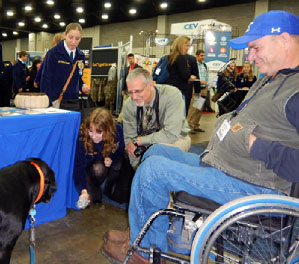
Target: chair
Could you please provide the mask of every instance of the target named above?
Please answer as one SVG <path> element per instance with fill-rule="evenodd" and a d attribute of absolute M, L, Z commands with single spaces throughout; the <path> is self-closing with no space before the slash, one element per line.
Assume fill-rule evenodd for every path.
<path fill-rule="evenodd" d="M 148 220 L 133 243 L 124 263 L 126 263 L 135 250 L 149 254 L 149 263 L 159 263 L 163 259 L 183 264 L 192 263 L 276 263 L 299 263 L 299 198 L 299 184 L 293 183 L 290 196 L 276 195 L 256 195 L 243 197 L 230 202 L 221 206 L 213 201 L 200 197 L 193 196 L 184 192 L 179 192 L 174 194 L 174 202 L 173 209 L 167 209 L 159 210 L 152 215 Z M 168 215 L 172 217 L 180 217 L 184 219 L 184 232 L 197 232 L 192 243 L 191 255 L 189 259 L 182 256 L 175 255 L 170 253 L 166 254 L 162 252 L 157 248 L 153 247 L 146 249 L 139 246 L 141 241 L 154 220 L 161 215 Z"/>

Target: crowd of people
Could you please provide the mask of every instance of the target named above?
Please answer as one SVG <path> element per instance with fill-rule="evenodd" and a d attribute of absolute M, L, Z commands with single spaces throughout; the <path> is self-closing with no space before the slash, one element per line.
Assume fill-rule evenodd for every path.
<path fill-rule="evenodd" d="M 244 62 L 241 73 L 237 74 L 235 62 L 230 62 L 218 77 L 214 100 L 223 111 L 217 121 L 208 146 L 201 156 L 188 152 L 191 144 L 189 133 L 193 134 L 204 131 L 199 125 L 202 109 L 193 108 L 193 100 L 203 96 L 210 101 L 207 95 L 209 88 L 209 70 L 204 61 L 205 55 L 204 50 L 198 50 L 195 57 L 187 54 L 190 46 L 190 38 L 182 35 L 175 40 L 168 58 L 169 78 L 162 84 L 155 84 L 150 73 L 135 63 L 134 53 L 127 56 L 129 64 L 125 72 L 125 84 L 122 90 L 124 100 L 120 117 L 116 121 L 109 111 L 103 108 L 94 108 L 81 124 L 75 153 L 74 180 L 79 196 L 77 206 L 81 209 L 102 201 L 102 184 L 110 178 L 120 177 L 122 162 L 128 162 L 125 155 L 129 157 L 130 166 L 136 171 L 132 184 L 129 208 L 129 229 L 125 231 L 109 231 L 103 249 L 104 254 L 117 263 L 123 261 L 129 249 L 148 217 L 158 209 L 167 207 L 170 199 L 169 193 L 175 191 L 185 191 L 191 194 L 211 199 L 221 204 L 246 195 L 261 194 L 274 194 L 289 195 L 292 182 L 299 182 L 297 161 L 299 153 L 297 145 L 299 126 L 297 115 L 299 95 L 297 87 L 298 76 L 299 18 L 291 13 L 280 11 L 270 11 L 255 18 L 244 35 L 229 42 L 233 49 L 249 48 L 248 59 L 254 62 L 264 76 L 257 80 L 250 62 Z M 82 27 L 76 23 L 71 23 L 65 28 L 64 39 L 48 51 L 43 62 L 39 60 L 34 61 L 29 74 L 24 63 L 27 59 L 28 53 L 21 51 L 12 72 L 15 94 L 27 90 L 45 92 L 50 100 L 50 106 L 79 111 L 78 100 L 79 93 L 88 94 L 90 90 L 82 80 L 82 65 L 85 56 L 78 47 L 82 34 Z M 154 245 L 167 252 L 166 234 L 168 226 L 168 217 L 162 217 L 155 222 L 143 240 L 141 246 L 148 247 Z M 145 254 L 135 252 L 128 263 L 148 263 Z M 40 68 L 42 68 L 40 80 L 35 81 Z M 205 103 L 205 107 L 212 108 Z"/>

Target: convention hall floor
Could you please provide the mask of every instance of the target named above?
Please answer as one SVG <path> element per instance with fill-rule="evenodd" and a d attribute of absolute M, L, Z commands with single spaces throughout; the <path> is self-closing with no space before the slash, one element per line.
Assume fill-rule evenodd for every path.
<path fill-rule="evenodd" d="M 105 233 L 111 229 L 125 229 L 128 225 L 128 219 L 126 211 L 104 202 L 100 205 L 95 205 L 88 209 L 80 211 L 69 209 L 66 217 L 36 227 L 36 264 L 42 263 L 45 264 L 106 264 L 111 263 L 101 254 L 101 248 L 103 244 L 103 238 Z M 11 264 L 25 264 L 30 262 L 28 243 L 29 235 L 28 230 L 25 230 L 18 240 L 12 255 Z M 208 140 L 212 130 L 216 117 L 215 113 L 202 114 L 201 127 L 205 132 L 191 135 L 192 143 L 197 143 Z"/>

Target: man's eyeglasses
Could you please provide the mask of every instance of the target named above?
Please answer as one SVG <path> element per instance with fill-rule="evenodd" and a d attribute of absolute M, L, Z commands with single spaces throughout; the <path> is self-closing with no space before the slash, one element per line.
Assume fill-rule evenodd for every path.
<path fill-rule="evenodd" d="M 144 88 L 141 88 L 143 89 L 132 91 L 128 91 L 128 94 L 131 96 L 134 94 L 138 95 L 142 93 L 144 90 Z"/>

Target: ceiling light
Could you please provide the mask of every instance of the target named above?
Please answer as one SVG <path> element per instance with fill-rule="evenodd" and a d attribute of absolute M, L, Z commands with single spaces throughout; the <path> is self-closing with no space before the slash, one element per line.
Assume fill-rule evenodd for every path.
<path fill-rule="evenodd" d="M 198 2 L 205 2 L 207 0 L 198 0 Z"/>
<path fill-rule="evenodd" d="M 165 2 L 164 2 L 160 4 L 160 7 L 164 9 L 168 7 L 168 4 Z"/>
<path fill-rule="evenodd" d="M 35 22 L 41 22 L 41 18 L 39 17 L 35 17 L 34 21 L 35 19 Z"/>
<path fill-rule="evenodd" d="M 48 25 L 47 24 L 43 24 L 42 27 L 43 28 L 48 28 Z"/>
<path fill-rule="evenodd" d="M 24 10 L 25 8 L 25 11 L 32 11 L 32 7 L 30 5 L 26 5 L 28 6 L 25 6 Z"/>
<path fill-rule="evenodd" d="M 132 14 L 136 14 L 137 10 L 133 8 L 129 10 L 129 13 Z"/>
<path fill-rule="evenodd" d="M 54 1 L 50 0 L 48 0 L 45 2 L 49 5 L 54 5 Z"/>
<path fill-rule="evenodd" d="M 4 37 L 7 37 L 7 33 L 2 33 L 3 38 Z"/>
<path fill-rule="evenodd" d="M 6 15 L 7 13 L 7 16 L 13 16 L 14 14 L 15 13 L 11 10 L 7 11 Z"/>
<path fill-rule="evenodd" d="M 21 26 L 25 26 L 25 23 L 23 22 L 18 22 L 18 25 Z"/>
<path fill-rule="evenodd" d="M 79 13 L 83 13 L 84 11 L 82 7 L 78 7 L 77 9 L 76 7 L 76 12 Z"/>
<path fill-rule="evenodd" d="M 54 14 L 54 18 L 56 19 L 60 19 L 62 17 L 58 14 Z"/>
<path fill-rule="evenodd" d="M 61 22 L 58 24 L 62 27 L 64 27 L 65 26 L 65 22 Z"/>
<path fill-rule="evenodd" d="M 111 7 L 111 3 L 110 2 L 106 2 L 104 5 L 105 8 L 110 8 Z"/>
<path fill-rule="evenodd" d="M 13 31 L 13 35 L 18 35 L 19 33 L 17 31 Z"/>
<path fill-rule="evenodd" d="M 108 14 L 102 14 L 102 19 L 108 19 L 108 17 L 109 19 Z"/>
<path fill-rule="evenodd" d="M 79 19 L 79 23 L 82 23 L 80 24 L 85 23 L 85 19 L 84 18 L 80 18 L 82 19 Z"/>

